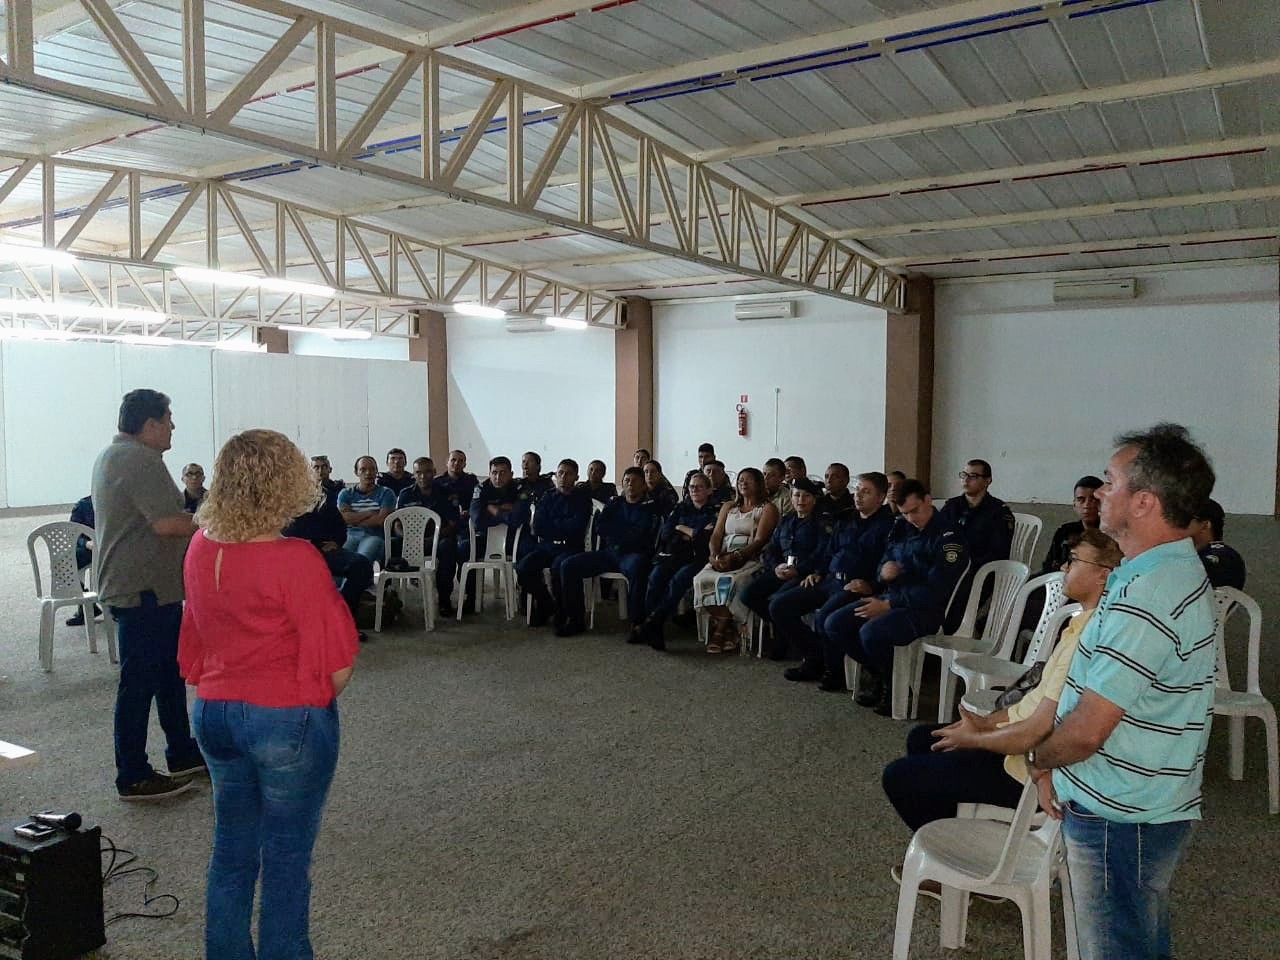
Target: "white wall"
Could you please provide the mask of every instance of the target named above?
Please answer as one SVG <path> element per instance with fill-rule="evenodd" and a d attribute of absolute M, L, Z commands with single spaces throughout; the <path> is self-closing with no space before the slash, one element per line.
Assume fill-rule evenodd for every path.
<path fill-rule="evenodd" d="M 1116 433 L 1166 420 L 1185 424 L 1211 455 L 1218 478 L 1215 495 L 1228 512 L 1271 514 L 1275 495 L 1277 422 L 1280 375 L 1276 264 L 1162 270 L 1115 270 L 1110 275 L 1138 277 L 1140 293 L 1138 300 L 1066 309 L 1052 305 L 1052 278 L 941 282 L 937 287 L 933 481 L 938 492 L 957 493 L 956 472 L 970 456 L 992 461 L 995 477 L 993 492 L 1006 500 L 1068 503 L 1073 481 L 1084 473 L 1102 474 Z"/>
<path fill-rule="evenodd" d="M 370 359 L 399 360 L 408 361 L 408 339 L 401 337 L 377 336 L 367 340 L 340 340 L 322 334 L 288 330 L 289 351 L 290 355 Z"/>
<path fill-rule="evenodd" d="M 22 507 L 71 502 L 88 493 L 93 460 L 114 434 L 120 399 L 125 392 L 145 385 L 170 395 L 176 428 L 172 448 L 164 458 L 176 480 L 185 462 L 199 461 L 210 475 L 218 446 L 235 432 L 252 427 L 274 428 L 295 439 L 305 452 L 329 454 L 337 476 L 350 478 L 353 458 L 369 451 L 381 460 L 390 445 L 405 447 L 411 458 L 427 451 L 427 400 L 425 363 L 214 351 L 201 348 L 7 340 L 0 343 L 0 397 L 3 403 L 3 435 L 0 445 L 3 506 Z"/>
<path fill-rule="evenodd" d="M 544 472 L 565 456 L 576 459 L 583 470 L 590 459 L 602 459 L 609 465 L 608 477 L 614 478 L 618 472 L 613 463 L 615 428 L 615 374 L 614 333 L 598 328 L 523 334 L 508 333 L 502 321 L 450 316 L 447 320 L 449 376 L 449 444 L 468 453 L 469 469 L 483 475 L 490 456 L 510 456 L 518 472 L 520 454 L 529 449 L 542 455 Z"/>
<path fill-rule="evenodd" d="M 710 440 L 730 471 L 750 464 L 759 468 L 768 457 L 804 456 L 811 473 L 821 474 L 830 461 L 844 462 L 855 472 L 883 468 L 885 413 L 886 319 L 884 311 L 830 298 L 798 297 L 798 315 L 788 320 L 735 321 L 732 302 L 654 305 L 656 455 L 670 476 L 678 478 L 695 463 L 698 444 Z M 742 394 L 748 395 L 749 436 L 737 436 L 736 407 Z"/>

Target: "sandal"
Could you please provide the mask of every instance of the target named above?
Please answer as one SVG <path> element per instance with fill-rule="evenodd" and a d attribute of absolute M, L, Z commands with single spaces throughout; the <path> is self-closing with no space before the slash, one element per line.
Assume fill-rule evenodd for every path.
<path fill-rule="evenodd" d="M 713 617 L 710 626 L 710 636 L 706 648 L 707 654 L 720 654 L 726 651 L 727 645 L 730 641 L 727 635 L 733 622 L 731 618 Z"/>

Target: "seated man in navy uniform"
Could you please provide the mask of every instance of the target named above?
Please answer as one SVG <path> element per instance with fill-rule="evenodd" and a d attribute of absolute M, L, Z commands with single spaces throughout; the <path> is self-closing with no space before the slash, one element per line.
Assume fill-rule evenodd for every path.
<path fill-rule="evenodd" d="M 843 659 L 846 654 L 861 664 L 868 675 L 868 687 L 854 696 L 859 705 L 873 706 L 878 714 L 889 715 L 894 649 L 939 631 L 950 598 L 967 565 L 966 545 L 961 534 L 950 527 L 941 511 L 936 510 L 926 487 L 918 480 L 908 479 L 898 487 L 898 506 L 906 524 L 899 524 L 902 536 L 889 542 L 880 566 L 875 594 L 834 612 L 825 623 L 825 671 L 819 688 L 828 691 L 845 691 Z"/>
<path fill-rule="evenodd" d="M 606 505 L 617 494 L 617 490 L 612 483 L 606 481 L 605 477 L 607 470 L 606 464 L 599 459 L 590 461 L 587 467 L 587 479 L 577 483 L 577 487 L 586 492 L 591 499 Z"/>
<path fill-rule="evenodd" d="M 795 480 L 791 486 L 792 512 L 780 519 L 761 556 L 762 570 L 743 590 L 741 602 L 766 622 L 770 621 L 770 600 L 786 593 L 793 592 L 807 577 L 824 566 L 828 537 L 821 518 L 814 512 L 818 498 L 816 485 L 806 477 Z"/>
<path fill-rule="evenodd" d="M 987 461 L 977 459 L 968 461 L 965 468 L 958 473 L 963 484 L 964 493 L 946 501 L 940 511 L 946 525 L 960 533 L 966 545 L 969 567 L 959 592 L 959 600 L 950 612 L 946 626 L 947 631 L 955 629 L 963 615 L 970 585 L 978 569 L 989 561 L 1009 559 L 1015 522 L 1012 512 L 1004 502 L 988 492 L 993 479 L 991 467 Z"/>
<path fill-rule="evenodd" d="M 1246 578 L 1246 568 L 1242 556 L 1222 540 L 1225 522 L 1225 512 L 1217 500 L 1209 499 L 1188 528 L 1211 585 L 1215 588 L 1228 586 L 1243 591 Z"/>
<path fill-rule="evenodd" d="M 541 456 L 533 451 L 527 451 L 521 456 L 521 475 L 515 482 L 517 505 L 513 522 L 524 530 L 527 536 L 529 522 L 534 507 L 540 499 L 555 487 L 551 474 L 541 474 Z"/>
<path fill-rule="evenodd" d="M 397 498 L 397 509 L 413 506 L 421 506 L 436 512 L 442 519 L 437 539 L 435 558 L 436 569 L 435 576 L 440 613 L 447 618 L 454 615 L 451 599 L 457 568 L 457 540 L 459 512 L 448 490 L 435 479 L 434 464 L 430 457 L 418 457 L 413 464 L 413 485 L 401 491 Z M 424 534 L 429 545 L 432 534 L 429 524 Z"/>
<path fill-rule="evenodd" d="M 729 501 L 734 499 L 736 495 L 733 484 L 729 480 L 723 462 L 717 459 L 709 462 L 704 469 L 704 473 L 712 483 L 711 502 L 718 507 Z"/>
<path fill-rule="evenodd" d="M 687 472 L 682 485 L 681 498 L 688 497 L 688 488 L 690 477 L 698 473 L 705 473 L 706 466 L 716 460 L 714 445 L 708 442 L 699 445 L 697 452 L 698 466 Z"/>
<path fill-rule="evenodd" d="M 565 459 L 560 462 L 554 477 L 554 487 L 537 502 L 531 521 L 533 543 L 515 565 L 519 586 L 534 600 L 530 626 L 542 627 L 555 616 L 559 622 L 561 567 L 570 556 L 582 551 L 593 508 L 587 491 L 577 484 L 578 466 L 575 460 Z M 552 594 L 548 593 L 543 571 L 551 569 Z"/>
<path fill-rule="evenodd" d="M 829 465 L 825 473 L 825 492 L 819 490 L 820 495 L 814 511 L 823 519 L 829 534 L 834 531 L 835 526 L 857 514 L 858 509 L 855 497 L 849 490 L 851 475 L 847 465 L 835 461 Z"/>
<path fill-rule="evenodd" d="M 656 552 L 648 580 L 645 597 L 646 615 L 635 642 L 643 639 L 656 650 L 665 650 L 664 622 L 676 613 L 681 600 L 690 589 L 694 578 L 709 559 L 709 543 L 718 519 L 718 509 L 710 503 L 711 484 L 705 475 L 693 475 L 689 481 L 689 496 L 679 502 L 666 518 L 659 532 Z"/>
<path fill-rule="evenodd" d="M 337 493 L 346 487 L 344 481 L 332 478 L 332 469 L 330 461 L 327 455 L 315 455 L 310 458 L 312 474 L 326 495 L 336 499 Z"/>
<path fill-rule="evenodd" d="M 513 477 L 511 462 L 506 456 L 495 456 L 489 462 L 489 477 L 475 487 L 469 509 L 469 518 L 475 528 L 477 556 L 485 550 L 487 529 L 500 524 L 507 524 L 506 549 L 510 549 L 513 544 L 515 533 L 522 522 L 517 486 Z M 473 612 L 472 595 L 468 583 L 465 612 Z M 470 557 L 470 545 L 460 556 Z"/>
<path fill-rule="evenodd" d="M 407 455 L 403 449 L 396 447 L 389 450 L 386 457 L 387 470 L 378 474 L 376 482 L 380 486 L 388 488 L 396 495 L 414 484 L 414 476 L 406 471 Z"/>
<path fill-rule="evenodd" d="M 662 465 L 657 460 L 650 459 L 642 466 L 646 490 L 646 498 L 653 502 L 661 517 L 665 519 L 678 504 L 679 498 L 674 488 L 666 478 L 663 472 Z"/>
<path fill-rule="evenodd" d="M 317 476 L 317 487 L 322 496 L 318 497 L 316 505 L 309 511 L 296 517 L 283 531 L 284 536 L 293 537 L 310 541 L 320 553 L 354 618 L 363 593 L 373 585 L 374 573 L 372 561 L 359 553 L 344 549 L 343 544 L 347 536 L 347 526 L 336 504 L 337 490 L 325 488 L 323 481 Z M 359 639 L 366 640 L 362 632 Z"/>
<path fill-rule="evenodd" d="M 633 625 L 631 634 L 638 637 L 638 626 L 645 618 L 644 600 L 648 574 L 661 522 L 654 504 L 646 500 L 643 470 L 629 466 L 622 475 L 623 494 L 613 499 L 597 517 L 595 532 L 600 541 L 599 549 L 578 553 L 564 561 L 560 568 L 562 619 L 556 630 L 556 636 L 572 636 L 585 630 L 584 580 L 606 572 L 621 572 L 627 579 L 628 614 Z"/>
<path fill-rule="evenodd" d="M 789 668 L 784 675 L 788 680 L 811 682 L 821 679 L 824 672 L 823 644 L 816 630 L 837 610 L 873 594 L 878 567 L 886 546 L 893 516 L 885 501 L 888 490 L 887 477 L 878 471 L 859 474 L 853 495 L 858 506 L 855 514 L 838 523 L 827 544 L 825 569 L 811 572 L 797 588 L 777 594 L 770 600 L 770 613 L 775 635 L 774 654 L 782 660 L 793 645 L 801 651 L 803 660 L 798 667 Z M 802 617 L 814 612 L 814 629 L 804 623 Z"/>
<path fill-rule="evenodd" d="M 1054 533 L 1039 574 L 1042 575 L 1060 571 L 1071 551 L 1070 540 L 1078 537 L 1086 529 L 1098 529 L 1100 523 L 1099 502 L 1095 493 L 1103 484 L 1102 480 L 1091 474 L 1078 479 L 1073 489 L 1073 508 L 1078 520 L 1062 524 Z"/>
<path fill-rule="evenodd" d="M 458 505 L 459 511 L 465 513 L 472 499 L 475 489 L 479 482 L 475 474 L 466 471 L 467 457 L 464 451 L 456 449 L 449 452 L 446 471 L 436 479 L 436 483 L 444 488 Z"/>

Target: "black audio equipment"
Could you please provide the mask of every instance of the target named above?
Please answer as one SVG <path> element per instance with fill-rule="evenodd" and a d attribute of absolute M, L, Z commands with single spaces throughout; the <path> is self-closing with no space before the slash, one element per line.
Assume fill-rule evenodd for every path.
<path fill-rule="evenodd" d="M 100 827 L 72 831 L 60 830 L 47 840 L 35 841 L 14 835 L 12 825 L 0 825 L 0 959 L 5 960 L 69 960 L 105 944 Z"/>

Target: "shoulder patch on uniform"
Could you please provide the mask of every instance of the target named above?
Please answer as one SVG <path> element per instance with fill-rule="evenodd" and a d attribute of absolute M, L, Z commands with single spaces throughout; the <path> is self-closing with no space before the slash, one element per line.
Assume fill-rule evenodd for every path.
<path fill-rule="evenodd" d="M 1220 558 L 1217 554 L 1210 553 L 1202 556 L 1202 560 L 1216 564 L 1220 563 Z"/>
<path fill-rule="evenodd" d="M 947 563 L 954 563 L 958 562 L 963 552 L 963 544 L 957 543 L 944 543 L 942 549 L 944 558 Z"/>

